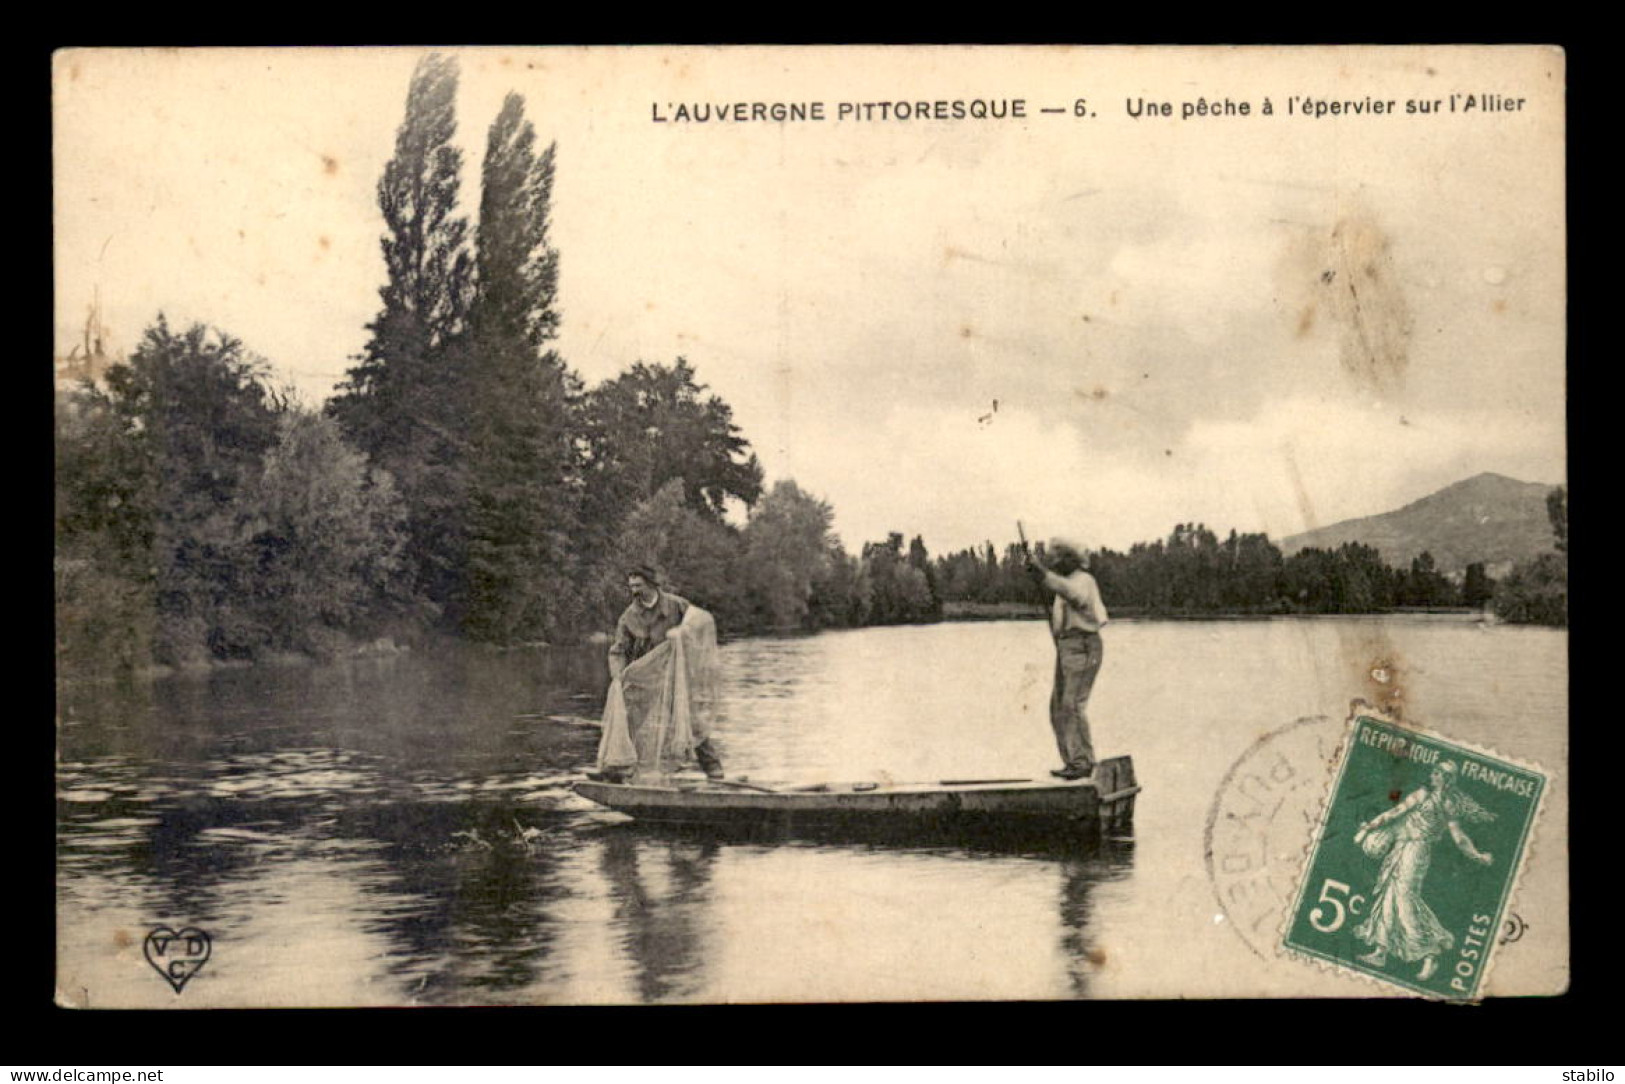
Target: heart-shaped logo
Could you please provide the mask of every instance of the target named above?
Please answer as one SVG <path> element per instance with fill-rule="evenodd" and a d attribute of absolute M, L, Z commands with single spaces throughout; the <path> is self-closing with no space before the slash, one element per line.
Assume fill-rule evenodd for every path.
<path fill-rule="evenodd" d="M 179 994 L 184 986 L 207 962 L 211 951 L 211 939 L 207 933 L 195 927 L 187 927 L 178 931 L 166 926 L 159 926 L 149 932 L 144 941 L 143 950 L 147 961 Z"/>

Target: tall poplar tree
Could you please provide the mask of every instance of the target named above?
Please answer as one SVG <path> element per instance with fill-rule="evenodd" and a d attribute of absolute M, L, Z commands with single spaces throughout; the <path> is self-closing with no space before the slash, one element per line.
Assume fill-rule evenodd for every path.
<path fill-rule="evenodd" d="M 490 129 L 482 174 L 482 194 L 476 238 L 477 284 L 470 313 L 466 350 L 472 391 L 468 562 L 469 594 L 462 625 L 476 639 L 502 642 L 567 633 L 581 615 L 572 548 L 577 520 L 573 482 L 576 476 L 570 406 L 581 385 L 550 346 L 560 322 L 556 304 L 559 258 L 548 239 L 555 152 L 553 144 L 538 154 L 533 124 L 524 117 L 524 98 L 510 92 Z"/>
<path fill-rule="evenodd" d="M 466 328 L 474 275 L 466 219 L 457 213 L 462 153 L 453 145 L 458 70 L 455 60 L 431 53 L 418 64 L 409 87 L 404 120 L 397 133 L 395 151 L 378 184 L 378 200 L 386 228 L 381 244 L 387 272 L 380 313 L 369 326 L 370 339 L 329 408 L 353 442 L 394 477 L 409 514 L 406 556 L 420 594 L 455 620 L 465 599 L 468 393 L 457 360 L 459 340 Z"/>

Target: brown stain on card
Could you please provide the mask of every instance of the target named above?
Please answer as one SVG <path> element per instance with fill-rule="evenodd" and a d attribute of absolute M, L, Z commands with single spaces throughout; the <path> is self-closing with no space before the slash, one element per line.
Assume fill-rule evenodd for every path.
<path fill-rule="evenodd" d="M 325 154 L 321 156 L 323 165 L 324 175 L 333 176 L 337 174 L 339 167 L 338 159 L 333 156 Z"/>
<path fill-rule="evenodd" d="M 1287 444 L 1281 449 L 1288 477 L 1293 490 L 1305 531 L 1313 531 L 1321 526 L 1312 500 L 1303 479 L 1302 473 L 1291 445 Z"/>
<path fill-rule="evenodd" d="M 1397 721 L 1402 719 L 1405 693 L 1403 679 L 1407 664 L 1388 635 L 1385 623 L 1379 619 L 1371 623 L 1355 626 L 1337 625 L 1337 658 L 1334 664 L 1338 684 L 1359 693 L 1359 697 Z M 1295 496 L 1305 531 L 1313 531 L 1321 526 L 1315 504 L 1308 490 L 1292 446 L 1287 444 L 1281 449 L 1287 475 Z M 1305 636 L 1310 636 L 1310 627 L 1304 625 Z"/>
<path fill-rule="evenodd" d="M 1363 676 L 1367 694 L 1366 699 L 1380 711 L 1398 722 L 1403 717 L 1404 695 L 1399 657 L 1390 642 L 1382 625 L 1378 624 L 1372 627 L 1365 643 L 1350 645 L 1345 636 L 1345 657 L 1358 657 L 1364 648 L 1369 661 L 1365 663 Z M 1370 654 L 1373 649 L 1381 654 Z"/>
<path fill-rule="evenodd" d="M 1308 339 L 1322 328 L 1335 337 L 1342 370 L 1363 391 L 1389 395 L 1403 389 L 1409 363 L 1409 346 L 1415 323 L 1395 259 L 1391 238 L 1370 212 L 1353 208 L 1327 227 L 1294 239 L 1282 264 L 1283 286 L 1294 321 L 1294 338 Z"/>
<path fill-rule="evenodd" d="M 1321 284 L 1330 310 L 1340 329 L 1340 356 L 1345 371 L 1356 381 L 1378 392 L 1390 392 L 1402 385 L 1408 363 L 1408 349 L 1412 325 L 1411 314 L 1394 267 L 1388 237 L 1373 221 L 1364 217 L 1345 217 L 1332 229 L 1328 246 L 1329 267 L 1339 272 L 1332 281 Z"/>

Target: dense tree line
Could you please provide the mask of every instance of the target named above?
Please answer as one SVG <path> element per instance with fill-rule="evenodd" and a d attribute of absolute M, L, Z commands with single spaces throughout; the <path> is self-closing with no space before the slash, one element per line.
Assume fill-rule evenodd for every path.
<path fill-rule="evenodd" d="M 268 386 L 266 363 L 247 352 L 238 340 L 195 326 L 178 334 L 160 317 L 127 362 L 111 369 L 105 387 L 85 385 L 60 404 L 56 438 L 56 587 L 59 647 L 67 662 L 134 665 L 253 657 L 281 651 L 320 655 L 409 611 L 410 597 L 401 559 L 406 511 L 392 480 L 347 443 L 334 421 L 293 405 Z"/>
<path fill-rule="evenodd" d="M 232 336 L 197 325 L 176 333 L 160 315 L 127 362 L 112 367 L 104 386 L 86 384 L 58 399 L 56 600 L 59 654 L 69 664 L 181 664 L 291 652 L 320 656 L 429 631 L 497 644 L 574 638 L 608 627 L 625 601 L 624 568 L 650 562 L 731 630 L 788 629 L 932 619 L 940 614 L 933 571 L 920 539 L 904 553 L 900 534 L 850 557 L 831 531 L 832 509 L 785 480 L 764 495 L 762 468 L 724 401 L 708 392 L 690 362 L 636 363 L 621 375 L 588 389 L 555 349 L 560 258 L 548 239 L 556 147 L 540 147 L 520 96 L 509 94 L 487 133 L 475 223 L 461 211 L 463 156 L 456 143 L 456 63 L 436 54 L 414 71 L 393 154 L 377 186 L 386 276 L 366 346 L 333 399 L 318 413 L 295 405 L 269 383 L 269 365 Z M 730 501 L 749 511 L 743 528 L 728 521 Z"/>
<path fill-rule="evenodd" d="M 1431 555 L 1423 552 L 1405 570 L 1388 567 L 1374 548 L 1350 542 L 1333 550 L 1309 548 L 1287 557 L 1263 534 L 1239 534 L 1233 529 L 1223 541 L 1203 524 L 1179 524 L 1166 539 L 1134 544 L 1125 553 L 1108 548 L 1090 554 L 1090 567 L 1110 608 L 1125 613 L 1180 615 L 1298 613 L 1372 613 L 1410 607 L 1427 608 L 1483 605 L 1490 597 L 1489 579 L 1482 563 L 1469 567 L 1460 586 L 1440 571 Z M 1040 604 L 1044 597 L 1025 572 L 1025 554 L 1019 544 L 1008 544 L 1001 553 L 989 542 L 982 550 L 968 549 L 936 559 L 942 600 L 951 603 L 991 603 Z M 1034 548 L 1042 560 L 1042 543 Z"/>

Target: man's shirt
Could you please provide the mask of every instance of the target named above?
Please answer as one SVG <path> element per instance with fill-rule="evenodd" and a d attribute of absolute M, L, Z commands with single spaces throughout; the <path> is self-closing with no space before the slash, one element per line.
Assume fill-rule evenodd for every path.
<path fill-rule="evenodd" d="M 646 654 L 665 639 L 667 632 L 681 623 L 689 606 L 687 600 L 662 590 L 652 605 L 646 605 L 636 598 L 626 607 L 619 619 L 613 641 L 609 651 L 609 664 L 612 677 L 617 677 L 626 666 Z"/>
<path fill-rule="evenodd" d="M 1065 577 L 1051 571 L 1045 571 L 1044 583 L 1055 595 L 1051 608 L 1050 627 L 1053 635 L 1058 637 L 1067 632 L 1078 631 L 1096 633 L 1108 622 L 1109 616 L 1094 577 L 1081 569 Z"/>

